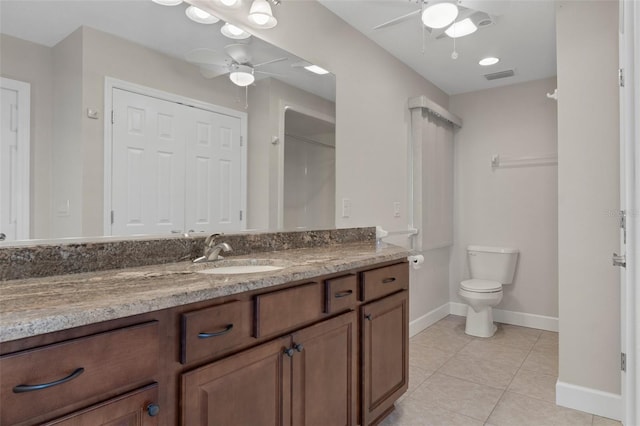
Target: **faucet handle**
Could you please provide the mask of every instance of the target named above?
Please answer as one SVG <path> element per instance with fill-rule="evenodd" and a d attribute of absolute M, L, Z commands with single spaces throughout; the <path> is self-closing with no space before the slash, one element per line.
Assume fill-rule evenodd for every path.
<path fill-rule="evenodd" d="M 205 246 L 211 246 L 216 238 L 224 234 L 220 233 L 215 233 L 210 235 L 206 238 L 204 245 L 205 243 Z"/>

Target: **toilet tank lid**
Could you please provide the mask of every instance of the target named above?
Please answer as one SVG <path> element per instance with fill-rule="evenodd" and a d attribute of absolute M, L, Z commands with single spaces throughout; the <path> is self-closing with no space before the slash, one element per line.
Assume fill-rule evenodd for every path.
<path fill-rule="evenodd" d="M 468 251 L 486 252 L 499 253 L 519 253 L 519 250 L 517 248 L 503 247 L 479 246 L 481 245 L 469 245 L 467 248 Z"/>

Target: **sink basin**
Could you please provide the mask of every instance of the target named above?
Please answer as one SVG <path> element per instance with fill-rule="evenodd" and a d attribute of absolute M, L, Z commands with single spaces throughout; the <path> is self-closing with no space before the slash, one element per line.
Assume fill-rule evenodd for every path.
<path fill-rule="evenodd" d="M 206 269 L 197 270 L 196 273 L 221 275 L 242 274 L 249 274 L 275 271 L 283 269 L 290 264 L 269 259 L 225 259 L 200 265 Z"/>

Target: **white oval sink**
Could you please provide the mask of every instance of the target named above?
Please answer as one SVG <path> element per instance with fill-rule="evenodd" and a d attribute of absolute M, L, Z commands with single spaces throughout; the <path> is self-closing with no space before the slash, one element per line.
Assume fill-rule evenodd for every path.
<path fill-rule="evenodd" d="M 283 262 L 280 262 L 268 259 L 226 259 L 198 265 L 206 269 L 197 270 L 196 273 L 209 274 L 225 275 L 236 274 L 248 274 L 275 271 L 283 269 L 289 265 Z"/>

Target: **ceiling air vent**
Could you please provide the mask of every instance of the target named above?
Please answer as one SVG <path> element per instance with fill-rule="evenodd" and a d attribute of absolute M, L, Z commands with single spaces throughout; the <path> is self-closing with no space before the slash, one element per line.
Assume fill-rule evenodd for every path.
<path fill-rule="evenodd" d="M 484 75 L 484 77 L 488 80 L 494 80 L 514 76 L 514 71 L 515 70 L 511 69 L 509 70 L 501 71 Z"/>

